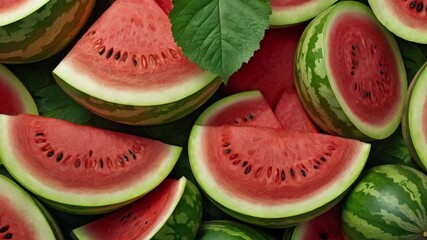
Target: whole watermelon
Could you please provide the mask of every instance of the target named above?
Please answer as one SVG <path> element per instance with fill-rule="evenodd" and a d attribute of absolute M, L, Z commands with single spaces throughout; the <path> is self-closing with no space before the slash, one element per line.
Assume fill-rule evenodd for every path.
<path fill-rule="evenodd" d="M 375 239 L 382 240 L 406 240 L 427 239 L 427 176 L 420 171 L 407 166 L 390 164 L 374 167 L 368 170 L 353 189 L 349 193 L 344 201 L 342 213 L 342 229 L 346 239 L 353 240 Z"/>

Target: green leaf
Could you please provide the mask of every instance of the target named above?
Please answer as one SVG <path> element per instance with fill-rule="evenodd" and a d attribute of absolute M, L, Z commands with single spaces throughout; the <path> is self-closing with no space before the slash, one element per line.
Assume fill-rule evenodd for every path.
<path fill-rule="evenodd" d="M 399 46 L 404 62 L 407 74 L 408 82 L 409 84 L 423 64 L 427 61 L 427 57 L 420 46 L 418 44 L 410 42 L 400 39 L 398 39 L 398 42 Z"/>
<path fill-rule="evenodd" d="M 259 44 L 264 36 L 265 31 L 269 26 L 269 16 L 271 13 L 271 8 L 268 0 L 173 0 L 173 8 L 169 15 L 172 25 L 173 35 L 176 41 L 181 47 L 185 56 L 205 70 L 210 71 L 218 75 L 227 83 L 229 77 L 241 67 L 242 63 L 247 62 L 256 50 L 259 49 Z"/>
<path fill-rule="evenodd" d="M 34 94 L 36 103 L 38 107 L 41 116 L 51 117 L 65 120 L 79 124 L 85 124 L 91 119 L 92 113 L 82 107 L 76 102 L 67 95 L 58 85 L 54 84 L 46 87 L 39 90 Z"/>

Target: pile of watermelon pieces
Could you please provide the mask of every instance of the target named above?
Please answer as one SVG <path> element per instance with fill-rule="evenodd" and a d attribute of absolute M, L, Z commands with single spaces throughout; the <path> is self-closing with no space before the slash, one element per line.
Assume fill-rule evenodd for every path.
<path fill-rule="evenodd" d="M 310 1 L 271 0 L 272 15 L 270 24 L 252 57 L 226 81 L 190 62 L 173 39 L 168 13 L 174 14 L 172 0 L 79 0 L 63 3 L 52 0 L 38 4 L 0 0 L 0 239 L 320 239 L 427 239 L 427 91 L 427 30 L 423 27 L 400 31 L 374 9 L 388 6 L 370 1 L 331 0 Z M 154 52 L 141 55 L 109 46 L 139 35 L 131 30 L 144 26 L 151 30 L 142 40 L 147 46 L 130 45 L 138 51 Z M 405 2 L 403 12 L 427 27 L 427 13 L 422 1 Z M 279 22 L 287 7 L 300 15 L 300 6 L 308 12 L 304 19 L 284 17 L 298 22 Z M 117 17 L 109 36 L 95 38 L 104 30 L 99 21 Z M 148 9 L 140 19 L 112 15 L 113 11 L 130 11 L 122 15 L 134 16 L 130 7 Z M 369 30 L 356 29 L 359 16 L 369 16 L 359 24 Z M 96 57 L 110 60 L 106 69 Z M 158 77 L 160 90 L 149 84 Z M 342 16 L 356 19 L 355 23 L 345 23 Z M 135 25 L 120 28 L 120 23 L 128 21 Z M 132 85 L 134 80 L 145 79 L 146 83 Z M 160 24 L 152 27 L 152 20 Z M 336 43 L 331 47 L 326 40 Z"/>

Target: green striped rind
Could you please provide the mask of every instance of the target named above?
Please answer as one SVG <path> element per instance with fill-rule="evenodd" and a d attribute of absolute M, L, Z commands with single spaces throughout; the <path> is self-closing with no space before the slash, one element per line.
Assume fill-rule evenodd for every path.
<path fill-rule="evenodd" d="M 332 76 L 328 69 L 326 56 L 328 35 L 329 27 L 337 16 L 350 12 L 359 13 L 371 19 L 375 22 L 375 17 L 367 6 L 361 3 L 353 1 L 342 1 L 329 8 L 312 20 L 303 33 L 297 48 L 295 67 L 295 82 L 297 89 L 299 95 L 305 108 L 310 116 L 322 129 L 331 134 L 367 141 L 386 138 L 396 130 L 399 124 L 403 105 L 403 96 L 401 107 L 397 110 L 395 115 L 386 126 L 379 127 L 371 126 L 358 120 L 343 103 L 342 98 L 334 85 Z M 395 50 L 398 63 L 402 81 L 402 97 L 406 88 L 406 78 L 402 59 L 396 43 L 391 34 L 384 30 L 383 32 Z"/>
<path fill-rule="evenodd" d="M 384 165 L 372 168 L 366 172 L 352 191 L 348 195 L 343 203 L 342 220 L 342 229 L 346 238 L 350 240 L 378 239 L 391 240 L 407 240 L 424 239 L 423 234 L 427 234 L 427 176 L 418 170 L 402 165 Z"/>
<path fill-rule="evenodd" d="M 20 95 L 16 98 L 20 98 L 23 106 L 24 107 L 23 111 L 25 111 L 23 113 L 38 115 L 38 111 L 37 106 L 34 100 L 29 92 L 19 79 L 7 68 L 2 64 L 0 64 L 0 78 L 2 78 L 8 82 L 17 92 Z M 3 104 L 5 103 L 0 103 Z"/>
<path fill-rule="evenodd" d="M 5 63 L 27 63 L 39 61 L 47 58 L 57 53 L 61 50 L 75 37 L 86 22 L 95 4 L 95 0 L 51 0 L 33 13 L 19 20 L 0 27 L 0 62 Z"/>
<path fill-rule="evenodd" d="M 336 2 L 338 0 L 311 0 L 309 1 L 305 1 L 306 3 L 298 5 L 293 7 L 281 9 L 272 9 L 272 13 L 270 16 L 270 26 L 274 28 L 291 26 L 292 25 L 298 24 L 313 18 L 320 14 L 323 11 Z"/>
<path fill-rule="evenodd" d="M 190 181 L 186 179 L 185 189 L 174 211 L 165 224 L 155 235 L 152 239 L 155 240 L 176 239 L 180 239 L 184 240 L 186 239 L 191 240 L 195 237 L 201 223 L 202 219 L 202 199 L 201 194 L 197 187 Z"/>
<path fill-rule="evenodd" d="M 130 125 L 156 125 L 171 122 L 180 119 L 189 114 L 206 102 L 215 92 L 221 84 L 221 80 L 218 78 L 214 79 L 196 92 L 179 100 L 167 103 L 157 105 L 131 104 L 124 104 L 116 103 L 98 98 L 90 95 L 73 87 L 66 82 L 54 72 L 55 79 L 60 87 L 73 99 L 84 107 L 98 115 L 113 121 Z"/>
<path fill-rule="evenodd" d="M 34 198 L 18 185 L 10 179 L 5 176 L 0 175 L 0 188 L 3 195 L 19 208 L 20 212 L 24 217 L 28 217 L 29 225 L 33 226 L 35 231 L 34 234 L 33 239 L 44 239 L 48 240 L 50 239 L 54 240 L 58 235 L 59 239 L 63 239 L 61 234 L 57 231 L 57 235 L 55 233 L 46 217 L 45 213 L 39 206 L 36 202 Z M 7 222 L 7 216 L 5 216 L 4 220 Z"/>
<path fill-rule="evenodd" d="M 402 119 L 402 126 L 403 136 L 410 153 L 415 162 L 427 173 L 427 137 L 424 130 L 426 120 L 422 117 L 426 117 L 423 113 L 424 109 L 427 108 L 426 104 L 427 98 L 426 91 L 427 93 L 427 63 L 425 63 L 419 70 L 412 81 L 407 92 L 405 102 Z"/>
<path fill-rule="evenodd" d="M 259 229 L 249 225 L 229 220 L 215 220 L 211 221 L 207 221 L 202 223 L 197 234 L 196 239 L 201 240 L 212 240 L 216 239 L 221 240 L 273 240 L 274 237 Z"/>

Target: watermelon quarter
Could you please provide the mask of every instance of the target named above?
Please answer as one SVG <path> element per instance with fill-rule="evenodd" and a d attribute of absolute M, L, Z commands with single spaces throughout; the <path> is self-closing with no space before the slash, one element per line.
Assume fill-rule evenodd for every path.
<path fill-rule="evenodd" d="M 57 0 L 2 0 L 0 3 L 0 63 L 29 63 L 42 60 L 54 55 L 60 51 L 75 38 L 89 17 L 96 0 L 75 0 L 71 1 Z"/>
<path fill-rule="evenodd" d="M 195 125 L 191 132 L 188 145 L 189 159 L 192 171 L 201 188 L 212 201 L 224 211 L 234 217 L 246 222 L 271 228 L 280 228 L 308 220 L 320 214 L 337 202 L 356 179 L 362 170 L 369 153 L 370 145 L 359 141 L 324 134 L 299 132 L 285 129 L 224 125 L 220 126 L 201 126 Z"/>
<path fill-rule="evenodd" d="M 313 20 L 305 30 L 300 40 L 296 55 L 295 72 L 295 81 L 299 95 L 306 110 L 315 123 L 327 133 L 367 141 L 378 139 L 384 139 L 391 135 L 399 126 L 402 113 L 407 84 L 406 74 L 401 54 L 393 35 L 381 25 L 369 7 L 356 1 L 341 1 L 324 11 Z"/>
<path fill-rule="evenodd" d="M 134 200 L 152 190 L 165 179 L 175 164 L 181 152 L 181 148 L 158 141 L 145 138 L 71 123 L 63 120 L 31 115 L 20 115 L 14 116 L 0 115 L 0 157 L 4 165 L 13 177 L 21 184 L 51 206 L 65 212 L 80 214 L 95 214 L 112 211 Z"/>
<path fill-rule="evenodd" d="M 404 139 L 412 157 L 423 170 L 427 172 L 427 93 L 427 63 L 421 67 L 411 83 L 406 96 L 404 111 L 402 121 L 402 127 Z"/>
<path fill-rule="evenodd" d="M 345 239 L 352 240 L 363 240 L 368 239 L 389 240 L 393 239 L 400 240 L 422 240 L 427 238 L 427 176 L 423 173 L 413 168 L 401 165 L 383 165 L 369 169 L 358 182 L 356 186 L 352 189 L 346 197 L 343 203 L 342 218 L 342 228 Z"/>
<path fill-rule="evenodd" d="M 171 26 L 168 16 L 155 0 L 134 1 L 130 0 L 122 0 L 114 2 L 88 30 L 53 71 L 55 78 L 60 86 L 76 101 L 91 111 L 110 120 L 131 125 L 154 125 L 173 121 L 182 118 L 203 104 L 217 89 L 221 82 L 214 74 L 203 70 L 195 64 L 191 63 L 182 53 L 181 48 L 177 46 L 172 35 Z"/>
<path fill-rule="evenodd" d="M 92 240 L 121 239 L 125 240 L 132 239 L 138 239 L 142 240 L 149 239 L 157 240 L 176 239 L 194 239 L 201 222 L 202 216 L 202 205 L 200 192 L 195 185 L 183 177 L 178 180 L 172 179 L 166 179 L 157 187 L 149 193 L 137 201 L 118 210 L 102 217 L 90 223 L 73 230 L 72 234 L 75 239 L 84 240 Z"/>

